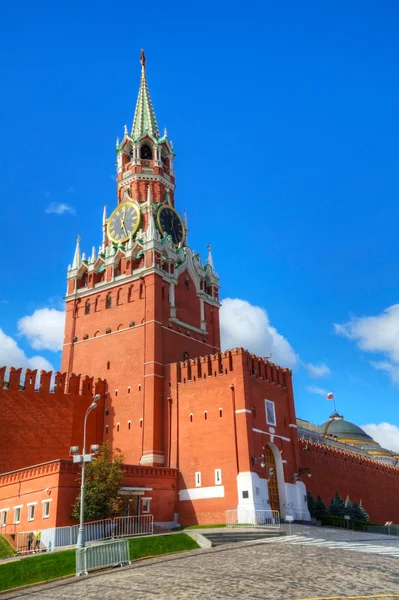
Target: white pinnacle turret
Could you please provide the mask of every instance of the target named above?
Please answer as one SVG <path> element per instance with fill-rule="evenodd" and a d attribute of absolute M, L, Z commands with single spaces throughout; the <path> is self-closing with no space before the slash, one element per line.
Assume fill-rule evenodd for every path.
<path fill-rule="evenodd" d="M 210 242 L 207 246 L 208 252 L 208 256 L 206 260 L 206 264 L 210 266 L 212 268 L 213 272 L 215 272 L 213 260 L 211 249 L 211 245 Z"/>
<path fill-rule="evenodd" d="M 74 256 L 72 264 L 72 268 L 74 269 L 79 267 L 81 262 L 80 244 L 80 240 L 81 240 L 80 236 L 78 234 L 76 245 Z"/>
<path fill-rule="evenodd" d="M 107 206 L 105 204 L 104 206 L 102 222 L 103 231 L 102 242 L 103 247 L 105 247 L 106 237 L 106 229 L 107 217 L 106 210 Z"/>
<path fill-rule="evenodd" d="M 92 247 L 91 262 L 94 263 L 95 263 L 96 259 L 96 251 L 95 246 Z"/>
<path fill-rule="evenodd" d="M 187 213 L 185 209 L 184 210 L 184 219 L 185 237 L 185 246 L 188 246 L 188 224 Z"/>

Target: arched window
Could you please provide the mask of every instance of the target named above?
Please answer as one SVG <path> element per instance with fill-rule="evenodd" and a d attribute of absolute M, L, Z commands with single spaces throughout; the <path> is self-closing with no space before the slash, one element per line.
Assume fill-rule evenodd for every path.
<path fill-rule="evenodd" d="M 141 159 L 150 160 L 152 159 L 152 151 L 151 147 L 147 144 L 145 144 L 141 146 L 140 151 L 140 155 Z"/>
<path fill-rule="evenodd" d="M 184 352 L 183 355 L 183 361 L 185 361 L 189 359 L 189 354 L 188 352 Z"/>
<path fill-rule="evenodd" d="M 131 427 L 131 422 L 129 419 L 128 424 L 128 428 L 130 431 Z"/>
<path fill-rule="evenodd" d="M 133 300 L 133 285 L 129 287 L 128 292 L 127 301 L 130 302 Z"/>
<path fill-rule="evenodd" d="M 120 423 L 117 423 L 117 432 L 119 432 L 120 428 Z"/>
<path fill-rule="evenodd" d="M 222 408 L 219 408 L 219 416 L 222 417 L 223 413 Z"/>
<path fill-rule="evenodd" d="M 119 305 L 121 304 L 121 296 L 122 290 L 120 290 L 122 289 L 118 290 L 117 296 L 117 300 L 116 304 Z"/>
<path fill-rule="evenodd" d="M 90 314 L 90 308 L 91 310 L 90 304 L 90 300 L 87 300 L 86 304 L 85 305 L 85 313 L 86 315 Z"/>
<path fill-rule="evenodd" d="M 109 293 L 106 298 L 106 307 L 107 309 L 112 307 L 112 298 L 111 293 Z"/>
<path fill-rule="evenodd" d="M 99 309 L 100 303 L 100 296 L 97 296 L 96 300 L 95 301 L 95 305 L 94 309 L 96 313 Z"/>

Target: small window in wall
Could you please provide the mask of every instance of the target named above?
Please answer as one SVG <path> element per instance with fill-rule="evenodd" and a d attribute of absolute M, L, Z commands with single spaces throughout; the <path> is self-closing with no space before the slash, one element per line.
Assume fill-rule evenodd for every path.
<path fill-rule="evenodd" d="M 117 423 L 117 429 L 116 427 L 117 431 L 118 433 L 120 429 L 120 423 Z"/>
<path fill-rule="evenodd" d="M 140 428 L 142 428 L 143 424 L 143 420 L 141 417 L 140 422 Z"/>
<path fill-rule="evenodd" d="M 194 421 L 193 420 L 193 415 L 191 412 L 190 417 L 190 422 Z"/>
<path fill-rule="evenodd" d="M 106 308 L 108 309 L 112 307 L 112 298 L 111 294 L 108 294 L 106 298 Z"/>
<path fill-rule="evenodd" d="M 33 521 L 35 517 L 35 504 L 29 504 L 28 507 L 28 521 Z"/>
<path fill-rule="evenodd" d="M 195 475 L 195 483 L 196 487 L 200 487 L 201 485 L 201 472 L 196 472 Z"/>
<path fill-rule="evenodd" d="M 276 425 L 275 406 L 274 402 L 271 401 L 266 399 L 265 401 L 265 405 L 266 419 L 267 424 L 274 426 Z"/>
<path fill-rule="evenodd" d="M 85 305 L 85 313 L 86 315 L 90 314 L 90 309 L 91 309 L 90 305 L 90 301 L 88 300 Z"/>
<path fill-rule="evenodd" d="M 128 424 L 128 428 L 130 431 L 131 427 L 131 422 L 129 419 Z"/>
<path fill-rule="evenodd" d="M 247 491 L 242 491 L 242 498 L 244 499 L 248 499 L 249 497 L 249 492 Z"/>
<path fill-rule="evenodd" d="M 109 430 L 109 426 L 107 424 L 105 427 L 105 434 L 108 434 Z"/>
<path fill-rule="evenodd" d="M 1 526 L 5 526 L 7 523 L 8 509 L 4 509 L 6 510 L 2 510 L 0 514 L 0 524 Z"/>
<path fill-rule="evenodd" d="M 220 485 L 222 482 L 222 473 L 221 469 L 215 469 L 215 485 Z"/>
<path fill-rule="evenodd" d="M 222 408 L 219 408 L 219 417 L 222 417 L 223 413 Z"/>
<path fill-rule="evenodd" d="M 42 518 L 49 518 L 50 514 L 50 500 L 45 500 L 47 501 L 43 501 L 43 505 Z"/>
<path fill-rule="evenodd" d="M 150 508 L 151 498 L 142 498 L 142 514 L 146 514 L 150 513 Z"/>
<path fill-rule="evenodd" d="M 206 421 L 207 419 L 208 414 L 207 411 L 204 411 L 204 417 Z"/>
<path fill-rule="evenodd" d="M 23 507 L 14 507 L 14 524 L 18 524 L 20 523 L 21 515 L 21 508 Z"/>

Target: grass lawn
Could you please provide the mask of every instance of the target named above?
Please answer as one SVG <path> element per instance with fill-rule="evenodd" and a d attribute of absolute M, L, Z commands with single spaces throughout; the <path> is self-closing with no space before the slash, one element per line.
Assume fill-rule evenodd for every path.
<path fill-rule="evenodd" d="M 189 536 L 183 533 L 179 533 L 179 534 L 160 536 L 137 538 L 129 539 L 130 557 L 133 560 L 144 557 L 152 556 L 186 550 L 190 550 L 199 548 L 198 544 Z"/>
<path fill-rule="evenodd" d="M 1 535 L 0 536 L 0 559 L 5 558 L 12 557 L 15 553 L 14 549 L 12 547 L 5 538 Z"/>
<path fill-rule="evenodd" d="M 29 584 L 54 579 L 75 573 L 76 568 L 75 561 L 75 550 L 68 550 L 61 552 L 55 552 L 50 554 L 46 554 L 23 558 L 19 560 L 0 565 L 0 590 L 4 590 Z"/>
<path fill-rule="evenodd" d="M 22 558 L 20 560 L 0 565 L 0 591 L 34 583 L 51 580 L 75 573 L 76 566 L 75 559 L 75 549 L 65 551 Z M 129 540 L 130 556 L 131 560 L 151 556 L 199 548 L 198 544 L 190 537 L 185 534 L 181 534 L 135 538 Z"/>

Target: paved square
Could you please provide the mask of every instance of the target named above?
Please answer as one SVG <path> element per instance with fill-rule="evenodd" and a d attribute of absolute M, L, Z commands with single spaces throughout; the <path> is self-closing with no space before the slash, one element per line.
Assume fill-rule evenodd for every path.
<path fill-rule="evenodd" d="M 58 584 L 49 584 L 7 594 L 1 598 L 28 598 L 51 600 L 83 600 L 127 598 L 136 600 L 231 599 L 288 600 L 330 598 L 399 598 L 399 557 L 376 553 L 353 551 L 341 548 L 347 543 L 353 547 L 358 542 L 368 547 L 397 548 L 399 555 L 399 541 L 386 537 L 380 541 L 380 536 L 309 528 L 295 528 L 293 539 L 239 544 L 231 544 L 210 549 L 136 562 L 133 566 L 114 570 L 80 579 L 71 579 Z M 330 544 L 335 542 L 337 547 L 327 547 L 321 542 L 327 538 Z M 304 538 L 304 543 L 300 543 L 299 534 Z"/>

